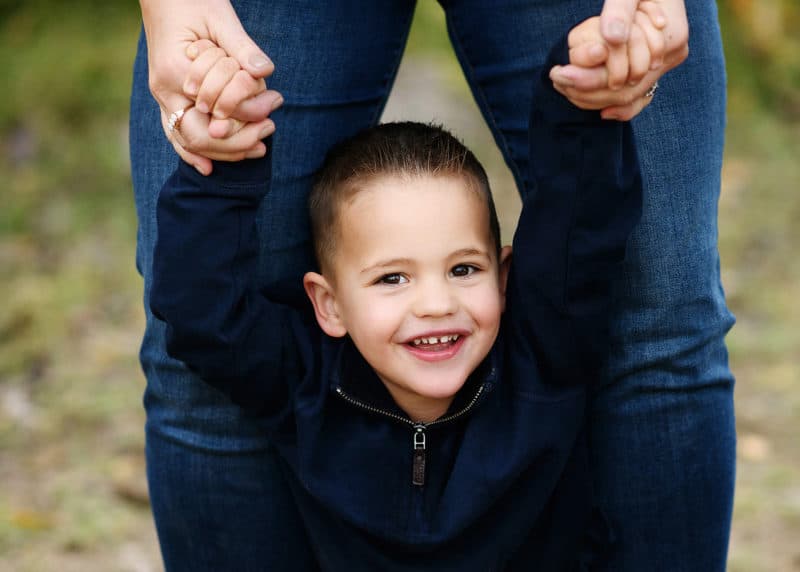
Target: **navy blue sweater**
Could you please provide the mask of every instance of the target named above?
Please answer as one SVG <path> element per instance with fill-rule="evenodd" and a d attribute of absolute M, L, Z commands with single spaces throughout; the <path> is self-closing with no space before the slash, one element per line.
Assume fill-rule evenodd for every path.
<path fill-rule="evenodd" d="M 598 113 L 577 110 L 551 88 L 546 71 L 567 54 L 563 42 L 535 79 L 530 135 L 532 189 L 528 189 L 513 244 L 513 259 L 501 332 L 490 354 L 469 379 L 444 417 L 427 425 L 415 424 L 395 405 L 384 386 L 348 339 L 329 339 L 303 314 L 253 287 L 258 257 L 255 214 L 269 187 L 269 159 L 251 161 L 227 167 L 218 163 L 213 176 L 204 178 L 183 162 L 163 187 L 158 202 L 158 233 L 150 301 L 154 315 L 167 322 L 167 351 L 248 410 L 264 417 L 321 567 L 325 570 L 412 571 L 569 570 L 578 568 L 591 511 L 591 490 L 584 432 L 586 389 L 596 378 L 606 350 L 610 284 L 624 258 L 626 240 L 641 210 L 641 183 L 630 125 L 600 120 Z"/>

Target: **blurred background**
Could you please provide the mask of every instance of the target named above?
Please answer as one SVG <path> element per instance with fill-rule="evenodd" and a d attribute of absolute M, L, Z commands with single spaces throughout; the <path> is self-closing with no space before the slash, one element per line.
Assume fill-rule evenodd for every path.
<path fill-rule="evenodd" d="M 141 280 L 134 268 L 136 226 L 127 151 L 127 121 L 130 72 L 140 25 L 138 3 L 97 0 L 0 0 L 0 395 L 0 571 L 153 571 L 161 569 L 144 480 L 142 391 L 145 384 L 136 357 L 143 324 Z M 738 479 L 729 569 L 736 572 L 800 570 L 800 305 L 800 106 L 800 4 L 795 0 L 728 0 L 719 3 L 729 72 L 729 116 L 719 224 L 724 286 L 738 322 L 728 338 L 735 375 L 739 445 Z M 471 99 L 449 45 L 440 8 L 431 0 L 419 4 L 409 47 L 384 118 L 436 119 L 451 127 L 475 149 L 490 171 L 508 238 L 519 208 L 513 184 Z"/>

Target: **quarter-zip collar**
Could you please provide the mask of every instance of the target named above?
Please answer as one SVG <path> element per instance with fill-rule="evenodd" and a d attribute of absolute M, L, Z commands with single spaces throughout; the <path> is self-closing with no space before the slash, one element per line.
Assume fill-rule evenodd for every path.
<path fill-rule="evenodd" d="M 368 413 L 381 416 L 391 421 L 409 426 L 412 430 L 411 439 L 412 473 L 410 483 L 416 487 L 424 487 L 426 479 L 427 451 L 427 430 L 465 418 L 479 403 L 498 377 L 497 353 L 495 348 L 469 377 L 443 416 L 429 423 L 416 422 L 397 406 L 383 383 L 348 338 L 340 349 L 334 373 L 333 390 L 342 399 L 354 407 Z"/>
<path fill-rule="evenodd" d="M 413 427 L 419 426 L 430 427 L 443 424 L 459 418 L 472 411 L 492 388 L 498 379 L 500 357 L 499 344 L 495 344 L 494 348 L 468 379 L 456 395 L 446 413 L 438 419 L 426 424 L 415 422 L 397 405 L 386 387 L 349 338 L 346 338 L 341 344 L 331 378 L 331 390 L 353 405 L 361 409 Z"/>

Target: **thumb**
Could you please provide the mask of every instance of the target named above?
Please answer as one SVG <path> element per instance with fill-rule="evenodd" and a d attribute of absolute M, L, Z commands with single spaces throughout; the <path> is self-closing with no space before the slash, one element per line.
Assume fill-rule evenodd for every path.
<path fill-rule="evenodd" d="M 625 44 L 628 40 L 631 26 L 639 0 L 605 0 L 603 8 L 600 17 L 601 32 L 605 40 L 610 43 L 616 45 Z"/>
<path fill-rule="evenodd" d="M 242 25 L 232 6 L 228 3 L 224 3 L 223 12 L 212 17 L 209 24 L 211 33 L 216 43 L 238 62 L 241 67 L 257 79 L 269 76 L 274 70 L 274 64 L 269 58 L 249 36 Z"/>

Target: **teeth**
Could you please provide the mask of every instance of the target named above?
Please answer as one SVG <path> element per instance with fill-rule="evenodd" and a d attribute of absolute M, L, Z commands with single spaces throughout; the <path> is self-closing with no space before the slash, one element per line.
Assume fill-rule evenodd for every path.
<path fill-rule="evenodd" d="M 417 338 L 412 341 L 413 345 L 417 346 L 421 344 L 432 345 L 441 343 L 445 343 L 455 341 L 459 338 L 459 335 L 455 334 L 451 335 L 448 335 L 437 337 Z"/>

